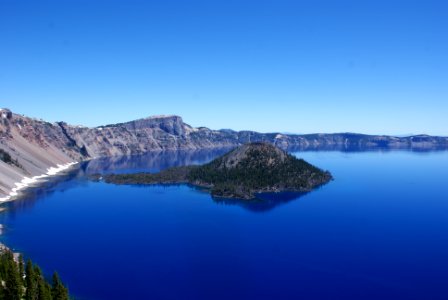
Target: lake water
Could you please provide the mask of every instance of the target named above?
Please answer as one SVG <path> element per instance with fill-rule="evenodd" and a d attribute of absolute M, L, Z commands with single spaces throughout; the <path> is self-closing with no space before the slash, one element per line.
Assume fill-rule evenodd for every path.
<path fill-rule="evenodd" d="M 98 160 L 86 163 L 66 176 L 31 191 L 28 199 L 10 203 L 0 217 L 5 226 L 2 241 L 35 261 L 50 275 L 56 269 L 73 294 L 81 299 L 401 299 L 448 299 L 448 152 L 303 152 L 295 154 L 324 169 L 331 171 L 335 180 L 319 189 L 304 195 L 286 194 L 265 196 L 263 201 L 249 202 L 214 200 L 206 193 L 189 186 L 117 186 L 88 180 L 86 174 L 100 172 L 156 171 L 170 166 L 206 162 L 222 152 L 209 152 L 152 154 L 141 157 Z"/>

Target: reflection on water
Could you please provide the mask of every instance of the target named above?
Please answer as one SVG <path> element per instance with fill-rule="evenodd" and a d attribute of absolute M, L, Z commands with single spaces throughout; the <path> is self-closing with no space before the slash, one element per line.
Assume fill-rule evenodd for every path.
<path fill-rule="evenodd" d="M 55 192 L 63 192 L 69 189 L 83 185 L 87 185 L 89 179 L 89 175 L 95 174 L 118 173 L 141 172 L 156 172 L 171 167 L 206 163 L 228 152 L 229 148 L 192 151 L 179 151 L 151 152 L 143 155 L 131 156 L 103 157 L 80 163 L 70 170 L 63 174 L 52 178 L 38 186 L 29 188 L 21 199 L 5 204 L 8 209 L 8 214 L 13 215 L 32 208 L 38 200 L 47 198 Z M 211 197 L 216 204 L 223 205 L 236 205 L 253 212 L 263 212 L 268 211 L 278 206 L 299 198 L 307 193 L 284 192 L 282 193 L 275 193 L 261 194 L 257 195 L 258 199 L 250 200 L 242 200 Z M 190 187 L 199 190 L 201 189 L 191 186 Z"/>
<path fill-rule="evenodd" d="M 171 167 L 206 163 L 228 152 L 232 148 L 223 148 L 219 149 L 198 150 L 190 151 L 178 151 L 150 152 L 143 155 L 128 156 L 105 157 L 83 162 L 61 175 L 51 178 L 47 181 L 36 187 L 29 188 L 21 199 L 7 203 L 1 205 L 9 209 L 9 213 L 12 214 L 28 209 L 34 206 L 35 202 L 48 197 L 56 191 L 63 192 L 71 188 L 87 184 L 89 180 L 89 175 L 95 174 L 118 173 L 145 172 L 156 172 Z M 257 200 L 245 200 L 229 199 L 212 197 L 214 202 L 221 205 L 236 205 L 253 212 L 262 212 L 270 210 L 277 206 L 284 204 L 297 199 L 305 195 L 305 193 L 300 193 L 289 192 L 285 193 L 278 193 L 259 195 Z M 356 148 L 345 148 L 343 152 L 357 152 Z M 374 151 L 392 151 L 389 149 L 385 149 L 375 148 Z M 298 149 L 290 147 L 289 151 L 293 152 Z M 414 152 L 427 152 L 420 149 Z M 307 148 L 302 150 L 312 150 Z"/>
<path fill-rule="evenodd" d="M 48 177 L 46 181 L 41 182 L 38 186 L 32 186 L 25 190 L 20 198 L 14 201 L 4 203 L 2 206 L 7 208 L 7 213 L 11 215 L 30 209 L 34 206 L 36 202 L 45 199 L 57 191 L 60 192 L 64 192 L 69 189 L 87 183 L 87 178 L 80 164 L 78 164 L 69 170 L 54 177 Z"/>
<path fill-rule="evenodd" d="M 35 202 L 48 197 L 56 191 L 63 192 L 71 188 L 88 183 L 88 175 L 95 174 L 137 172 L 157 172 L 163 169 L 170 167 L 205 163 L 229 151 L 228 147 L 220 149 L 187 151 L 150 152 L 144 155 L 107 157 L 95 159 L 79 163 L 69 170 L 54 177 L 49 177 L 48 180 L 43 182 L 37 186 L 28 188 L 20 199 L 2 204 L 2 206 L 8 208 L 8 214 L 13 214 L 33 207 Z"/>
<path fill-rule="evenodd" d="M 256 199 L 248 200 L 231 199 L 218 197 L 212 197 L 213 201 L 218 204 L 225 205 L 236 205 L 253 212 L 265 212 L 271 210 L 276 207 L 297 199 L 307 194 L 303 192 L 302 193 L 296 192 L 281 192 L 279 193 L 268 193 L 258 194 Z"/>
<path fill-rule="evenodd" d="M 447 200 L 448 151 L 420 154 L 397 151 L 392 153 L 301 152 L 296 155 L 320 167 L 331 171 L 336 180 L 305 196 L 289 193 L 259 195 L 262 199 L 251 202 L 212 198 L 209 194 L 187 186 L 121 186 L 88 180 L 88 174 L 102 172 L 154 171 L 171 166 L 206 162 L 221 153 L 209 154 L 194 153 L 150 154 L 143 157 L 115 158 L 86 162 L 62 177 L 54 178 L 43 187 L 29 190 L 30 199 L 10 203 L 10 210 L 0 215 L 0 221 L 6 228 L 0 240 L 38 263 L 47 275 L 57 270 L 74 295 L 81 299 L 173 299 L 217 300 L 240 299 L 373 299 L 446 299 L 446 280 L 448 276 L 448 204 Z"/>
<path fill-rule="evenodd" d="M 176 151 L 150 152 L 142 155 L 130 156 L 105 157 L 92 160 L 86 163 L 83 168 L 85 173 L 89 174 L 102 173 L 115 173 L 138 172 L 156 172 L 169 167 L 181 166 L 206 163 L 217 157 L 226 153 L 232 149 L 230 148 L 222 148 L 220 149 L 185 151 Z"/>

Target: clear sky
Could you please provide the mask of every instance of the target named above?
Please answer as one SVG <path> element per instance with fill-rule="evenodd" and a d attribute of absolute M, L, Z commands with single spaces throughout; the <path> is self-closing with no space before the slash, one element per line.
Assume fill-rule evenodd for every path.
<path fill-rule="evenodd" d="M 205 126 L 215 129 L 225 128 L 302 133 L 321 132 L 355 132 L 379 134 L 397 134 L 420 133 L 448 136 L 448 1 L 419 0 L 328 1 L 312 0 L 223 0 L 170 0 L 150 1 L 78 0 L 36 1 L 0 0 L 0 107 L 9 107 L 15 112 L 52 121 L 64 120 L 70 123 L 92 126 L 121 122 L 157 114 L 178 114 L 192 126 Z"/>

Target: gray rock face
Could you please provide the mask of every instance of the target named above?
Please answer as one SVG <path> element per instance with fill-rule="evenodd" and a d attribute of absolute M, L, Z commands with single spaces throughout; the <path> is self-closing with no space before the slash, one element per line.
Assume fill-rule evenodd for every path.
<path fill-rule="evenodd" d="M 255 142 L 242 145 L 221 158 L 220 163 L 217 168 L 220 169 L 231 169 L 236 167 L 241 164 L 242 161 L 247 160 L 250 155 L 251 157 L 251 152 L 255 152 L 259 153 L 262 157 L 266 158 L 265 166 L 267 167 L 277 163 L 279 164 L 284 162 L 287 157 L 287 153 L 271 144 L 265 143 L 259 143 Z"/>
<path fill-rule="evenodd" d="M 204 127 L 194 128 L 184 122 L 180 116 L 158 116 L 141 119 L 129 122 L 93 128 L 69 125 L 63 122 L 53 124 L 12 113 L 8 110 L 2 110 L 0 121 L 0 148 L 7 152 L 22 168 L 0 161 L 0 196 L 12 188 L 15 183 L 25 176 L 42 174 L 48 167 L 73 161 L 79 161 L 90 158 L 141 154 L 153 151 L 230 148 L 251 142 L 265 142 L 273 144 L 283 149 L 304 150 L 326 150 L 359 151 L 377 149 L 408 149 L 416 151 L 441 150 L 448 150 L 448 137 L 437 137 L 422 135 L 407 137 L 378 136 L 347 133 L 294 135 L 275 133 L 261 133 L 250 131 L 212 130 Z"/>
<path fill-rule="evenodd" d="M 9 194 L 24 177 L 31 177 L 47 173 L 49 168 L 75 161 L 79 161 L 85 158 L 82 154 L 80 150 L 66 134 L 60 126 L 42 121 L 21 116 L 14 114 L 7 114 L 5 118 L 0 118 L 0 149 L 5 153 L 4 157 L 8 157 L 8 160 L 0 161 L 0 199 Z"/>

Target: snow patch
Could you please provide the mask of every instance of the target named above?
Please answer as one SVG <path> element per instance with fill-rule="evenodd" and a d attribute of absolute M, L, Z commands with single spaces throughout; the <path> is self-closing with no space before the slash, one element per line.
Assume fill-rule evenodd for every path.
<path fill-rule="evenodd" d="M 74 165 L 78 163 L 76 162 L 69 162 L 71 163 L 63 164 L 59 164 L 55 167 L 51 167 L 46 170 L 48 171 L 44 174 L 32 177 L 24 177 L 20 182 L 16 182 L 15 185 L 16 187 L 12 189 L 8 196 L 1 198 L 0 197 L 0 202 L 10 201 L 13 198 L 19 195 L 20 190 L 22 190 L 31 185 L 36 183 L 41 180 L 48 177 L 56 175 L 61 172 L 68 169 L 69 168 Z"/>

